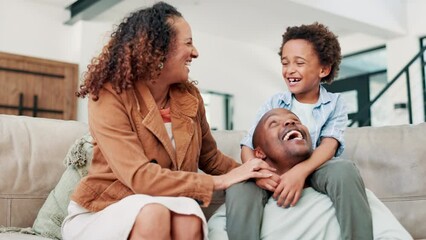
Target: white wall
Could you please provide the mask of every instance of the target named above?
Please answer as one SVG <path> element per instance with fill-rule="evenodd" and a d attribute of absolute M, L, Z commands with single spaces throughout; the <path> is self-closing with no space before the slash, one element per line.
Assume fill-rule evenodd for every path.
<path fill-rule="evenodd" d="M 194 42 L 200 53 L 200 57 L 193 61 L 190 77 L 198 80 L 200 89 L 212 90 L 234 95 L 234 129 L 246 129 L 250 127 L 258 108 L 269 96 L 285 87 L 281 77 L 281 68 L 278 55 L 270 50 L 262 47 L 208 35 L 201 32 L 193 32 Z M 79 75 L 82 76 L 92 58 L 97 56 L 108 39 L 114 23 L 104 23 L 80 21 L 71 26 L 62 24 L 68 19 L 68 14 L 64 9 L 54 6 L 22 0 L 9 1 L 5 0 L 0 0 L 0 51 L 79 64 Z M 87 122 L 87 99 L 78 99 L 77 117 L 79 121 Z M 277 48 L 280 43 L 280 36 L 277 36 Z"/>
<path fill-rule="evenodd" d="M 406 15 L 406 33 L 402 36 L 389 39 L 374 37 L 360 33 L 346 36 L 339 38 L 342 48 L 343 54 L 348 54 L 381 45 L 386 45 L 387 56 L 388 76 L 388 81 L 391 81 L 410 60 L 419 52 L 420 48 L 419 38 L 426 35 L 424 13 L 426 10 L 426 1 L 420 0 L 411 0 L 407 1 L 406 13 L 401 15 Z M 393 125 L 408 123 L 408 109 L 394 109 L 394 103 L 407 103 L 407 91 L 405 83 L 405 75 L 403 75 L 395 83 L 372 108 L 372 113 L 375 117 L 374 125 Z M 411 86 L 413 123 L 425 122 L 424 115 L 423 98 L 420 65 L 418 60 L 410 69 L 410 78 Z"/>
<path fill-rule="evenodd" d="M 234 96 L 234 129 L 248 129 L 253 122 L 256 113 L 258 109 L 268 97 L 277 92 L 285 89 L 285 85 L 281 76 L 281 66 L 278 54 L 260 46 L 250 45 L 242 42 L 216 37 L 200 32 L 193 32 L 194 44 L 198 49 L 200 55 L 198 59 L 193 60 L 191 68 L 190 76 L 199 82 L 198 88 L 231 94 Z M 277 46 L 279 46 L 281 39 L 277 35 Z"/>
<path fill-rule="evenodd" d="M 199 82 L 199 88 L 231 94 L 234 96 L 234 129 L 248 129 L 251 125 L 257 110 L 266 99 L 273 94 L 286 88 L 281 76 L 281 65 L 277 53 L 281 40 L 281 36 L 276 36 L 276 43 L 277 49 L 273 51 L 266 47 L 207 34 L 201 29 L 193 30 L 194 43 L 200 52 L 200 57 L 193 61 L 190 76 Z M 22 0 L 0 0 L 0 51 L 38 57 L 79 64 L 80 74 L 85 71 L 90 60 L 99 53 L 113 27 L 113 23 L 79 22 L 71 26 L 62 24 L 68 19 L 68 14 L 63 8 Z M 385 40 L 379 37 L 370 37 L 357 34 L 340 38 L 343 53 L 345 54 L 379 45 L 386 41 L 389 57 L 388 62 L 390 78 L 406 64 L 418 50 L 418 37 L 425 33 L 423 15 L 426 10 L 426 3 L 421 0 L 411 0 L 407 7 L 407 24 L 409 28 L 409 32 L 406 36 L 389 40 Z M 79 99 L 78 110 L 78 120 L 87 122 L 87 101 Z M 416 114 L 416 122 L 422 121 L 421 114 Z M 416 99 L 420 99 L 421 92 L 415 91 Z M 405 96 L 400 91 L 396 96 Z M 415 84 L 418 91 L 420 82 Z M 394 95 L 389 99 L 397 99 Z"/>
<path fill-rule="evenodd" d="M 343 36 L 339 36 L 338 39 L 341 46 L 342 54 L 343 55 L 347 55 L 353 53 L 359 52 L 373 47 L 385 45 L 386 43 L 386 39 L 369 35 L 368 35 L 361 33 L 356 33 L 352 34 Z"/>
<path fill-rule="evenodd" d="M 426 22 L 425 17 L 426 5 L 426 1 L 422 0 L 408 0 L 407 3 L 407 10 L 406 8 L 407 14 L 407 25 L 408 31 L 410 35 L 422 36 L 426 36 Z"/>
<path fill-rule="evenodd" d="M 398 35 L 406 33 L 406 16 L 405 5 L 408 0 L 359 0 L 355 1 L 351 0 L 290 0 L 300 4 L 304 4 L 310 7 L 327 12 L 331 15 L 341 16 L 339 21 L 343 23 L 350 19 L 352 27 L 350 28 L 354 29 L 359 28 L 359 30 L 372 35 L 392 37 Z"/>
<path fill-rule="evenodd" d="M 78 58 L 79 49 L 77 43 L 73 37 L 73 27 L 62 24 L 68 17 L 68 12 L 61 8 L 31 1 L 19 0 L 10 1 L 6 0 L 0 0 L 0 51 L 49 59 L 76 63 Z"/>
<path fill-rule="evenodd" d="M 424 16 L 426 8 L 426 2 L 419 0 L 411 0 L 407 2 L 407 34 L 403 37 L 393 39 L 387 42 L 388 64 L 388 78 L 390 79 L 394 78 L 397 73 L 420 51 L 420 37 L 426 36 L 426 32 Z M 412 102 L 413 122 L 416 123 L 424 122 L 424 111 L 422 87 L 421 70 L 420 62 L 418 59 L 410 70 L 410 87 L 412 98 Z M 406 85 L 402 83 L 405 82 L 405 74 L 392 89 L 389 94 L 391 99 L 395 102 L 407 102 L 407 92 Z M 407 110 L 403 110 L 395 110 L 395 120 L 390 122 L 391 124 L 406 123 L 406 117 L 405 117 Z"/>
<path fill-rule="evenodd" d="M 92 22 L 80 21 L 74 25 L 79 30 L 75 32 L 78 37 L 78 41 L 80 45 L 80 57 L 78 60 L 79 66 L 79 71 L 80 81 L 82 80 L 84 72 L 86 71 L 88 65 L 92 59 L 94 57 L 98 56 L 101 51 L 103 46 L 108 42 L 110 33 L 111 33 L 113 27 L 111 23 Z M 77 113 L 77 118 L 79 121 L 88 122 L 87 102 L 87 98 L 83 99 L 79 98 L 78 100 Z"/>

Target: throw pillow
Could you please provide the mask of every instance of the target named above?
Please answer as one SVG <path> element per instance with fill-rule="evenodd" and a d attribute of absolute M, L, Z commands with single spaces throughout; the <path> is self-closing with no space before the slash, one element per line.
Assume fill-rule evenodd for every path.
<path fill-rule="evenodd" d="M 70 148 L 64 160 L 64 163 L 67 167 L 55 188 L 51 191 L 39 212 L 33 225 L 33 229 L 37 235 L 54 239 L 62 239 L 61 234 L 61 226 L 62 222 L 68 213 L 67 208 L 70 201 L 70 196 L 81 178 L 87 175 L 88 168 L 92 157 L 92 139 L 90 135 L 86 134 L 81 138 L 75 141 L 75 142 Z"/>

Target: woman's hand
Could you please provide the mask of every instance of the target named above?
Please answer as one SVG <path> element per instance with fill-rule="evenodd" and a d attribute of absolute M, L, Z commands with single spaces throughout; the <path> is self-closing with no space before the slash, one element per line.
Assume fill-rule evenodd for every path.
<path fill-rule="evenodd" d="M 214 190 L 221 190 L 226 189 L 232 185 L 239 182 L 247 180 L 251 178 L 267 178 L 273 176 L 269 171 L 275 172 L 277 170 L 271 167 L 264 161 L 260 159 L 254 158 L 225 174 L 217 176 L 213 176 L 214 186 Z M 268 170 L 268 172 L 264 172 L 260 170 Z"/>

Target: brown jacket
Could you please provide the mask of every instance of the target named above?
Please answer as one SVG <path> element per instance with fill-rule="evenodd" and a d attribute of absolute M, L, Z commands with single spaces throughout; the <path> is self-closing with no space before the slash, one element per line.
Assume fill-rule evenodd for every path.
<path fill-rule="evenodd" d="M 213 180 L 211 176 L 197 172 L 198 168 L 209 174 L 216 175 L 226 173 L 238 165 L 235 161 L 224 155 L 218 150 L 205 117 L 205 110 L 201 96 L 197 88 L 189 83 L 172 86 L 170 90 L 170 100 L 172 127 L 176 148 L 174 148 L 168 135 L 156 104 L 149 90 L 145 84 L 141 82 L 136 85 L 135 89 L 130 89 L 118 94 L 113 90 L 111 85 L 107 84 L 100 92 L 98 101 L 89 100 L 89 124 L 91 133 L 94 139 L 93 159 L 88 176 L 82 179 L 72 196 L 72 200 L 91 211 L 99 211 L 127 196 L 133 194 L 146 194 L 156 196 L 183 196 L 194 198 L 203 206 L 208 206 L 211 201 L 213 189 Z"/>

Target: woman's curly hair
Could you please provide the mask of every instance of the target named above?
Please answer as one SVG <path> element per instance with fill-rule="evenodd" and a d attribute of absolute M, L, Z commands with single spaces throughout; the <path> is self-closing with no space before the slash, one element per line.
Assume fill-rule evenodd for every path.
<path fill-rule="evenodd" d="M 84 76 L 84 81 L 76 95 L 83 98 L 90 93 L 91 98 L 96 101 L 99 97 L 99 92 L 105 83 L 110 82 L 117 93 L 121 93 L 124 90 L 132 87 L 136 81 L 146 81 L 158 77 L 162 68 L 158 66 L 165 61 L 168 54 L 171 50 L 171 44 L 174 39 L 176 34 L 170 23 L 171 18 L 183 17 L 173 6 L 160 1 L 151 7 L 142 9 L 132 13 L 121 22 L 115 31 L 111 34 L 111 38 L 98 57 L 93 58 Z"/>
<path fill-rule="evenodd" d="M 288 27 L 286 31 L 282 36 L 283 39 L 279 53 L 280 57 L 282 56 L 282 51 L 283 47 L 289 40 L 300 39 L 306 40 L 312 44 L 319 58 L 321 65 L 326 66 L 330 66 L 331 68 L 330 74 L 320 80 L 326 83 L 331 84 L 333 80 L 337 77 L 340 63 L 342 58 L 341 53 L 341 49 L 336 35 L 330 31 L 327 27 L 322 24 L 316 22 L 309 25 L 304 25 L 298 26 Z"/>

